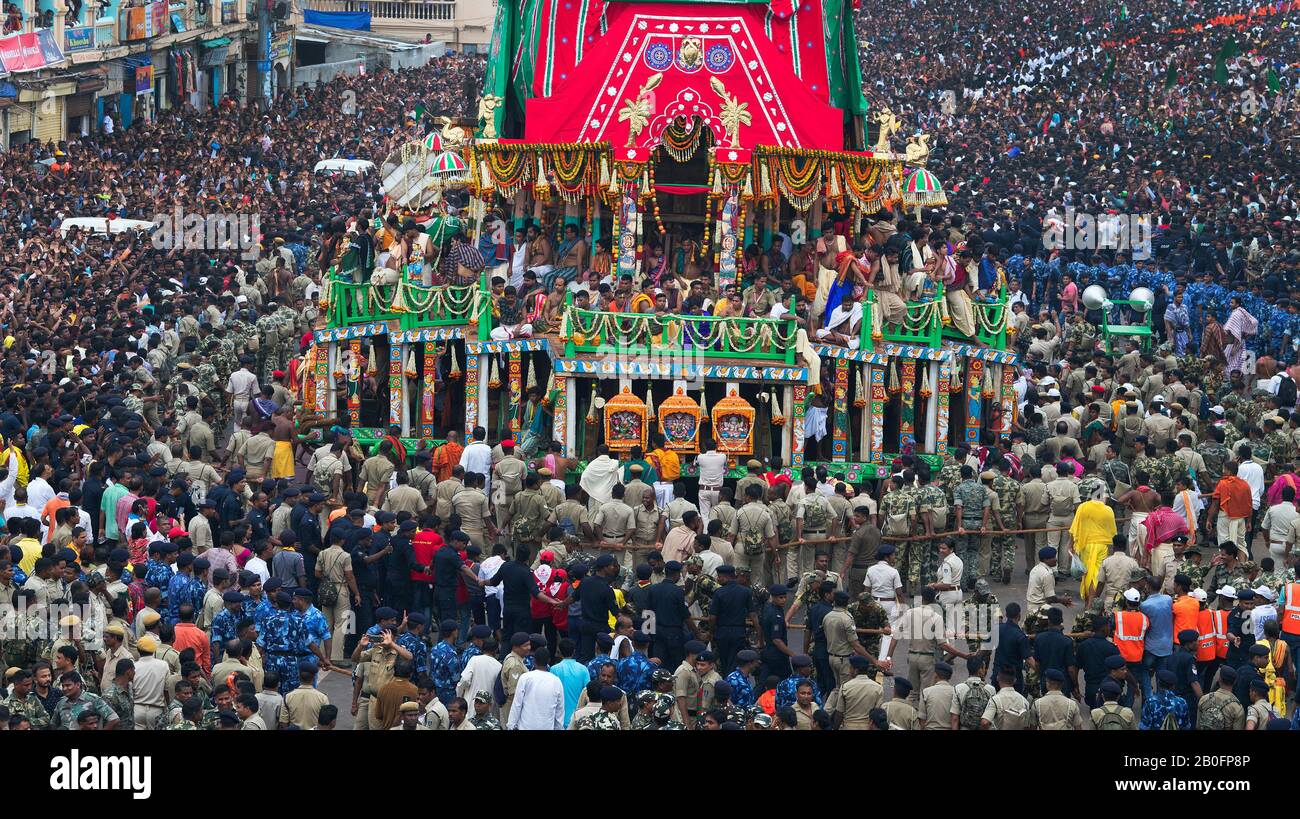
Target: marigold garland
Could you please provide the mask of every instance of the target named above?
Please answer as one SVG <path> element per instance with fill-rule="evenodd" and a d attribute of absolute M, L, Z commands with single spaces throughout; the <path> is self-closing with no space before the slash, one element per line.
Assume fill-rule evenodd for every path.
<path fill-rule="evenodd" d="M 688 130 L 685 125 L 678 127 L 676 120 L 669 124 L 662 132 L 662 147 L 673 159 L 680 163 L 688 162 L 695 154 L 701 145 L 704 127 L 697 116 L 694 121 L 694 126 Z"/>
<path fill-rule="evenodd" d="M 529 154 L 522 152 L 508 153 L 494 152 L 485 152 L 486 165 L 496 191 L 504 197 L 510 197 L 527 185 L 531 180 L 532 165 Z"/>

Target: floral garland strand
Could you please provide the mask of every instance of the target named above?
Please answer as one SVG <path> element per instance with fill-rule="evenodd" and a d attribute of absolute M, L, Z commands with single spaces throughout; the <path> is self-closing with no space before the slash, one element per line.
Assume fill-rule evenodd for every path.
<path fill-rule="evenodd" d="M 661 147 L 676 161 L 680 163 L 687 163 L 695 154 L 701 145 L 704 126 L 698 123 L 697 117 L 697 126 L 688 129 L 684 127 L 678 128 L 675 121 L 667 126 L 662 133 L 662 140 Z"/>

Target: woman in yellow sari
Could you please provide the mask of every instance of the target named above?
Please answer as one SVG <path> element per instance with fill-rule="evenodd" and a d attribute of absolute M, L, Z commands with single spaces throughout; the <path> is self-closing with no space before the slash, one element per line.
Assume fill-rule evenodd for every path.
<path fill-rule="evenodd" d="M 1099 480 L 1089 499 L 1078 506 L 1070 530 L 1074 550 L 1085 567 L 1085 573 L 1080 586 L 1080 595 L 1088 601 L 1096 590 L 1096 580 L 1099 569 L 1117 532 L 1114 512 L 1106 503 L 1106 485 Z"/>

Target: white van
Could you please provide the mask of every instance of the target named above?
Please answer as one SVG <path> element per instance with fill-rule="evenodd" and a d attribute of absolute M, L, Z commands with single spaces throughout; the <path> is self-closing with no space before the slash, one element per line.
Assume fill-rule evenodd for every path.
<path fill-rule="evenodd" d="M 333 158 L 320 161 L 314 167 L 314 173 L 318 175 L 331 176 L 347 176 L 352 177 L 366 175 L 375 169 L 374 163 L 368 160 L 354 159 Z"/>

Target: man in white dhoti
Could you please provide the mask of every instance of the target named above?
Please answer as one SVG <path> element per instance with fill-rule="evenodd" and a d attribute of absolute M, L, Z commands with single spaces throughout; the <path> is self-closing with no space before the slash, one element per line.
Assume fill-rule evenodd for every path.
<path fill-rule="evenodd" d="M 618 461 L 609 456 L 608 448 L 602 444 L 598 449 L 598 456 L 589 462 L 580 475 L 579 484 L 589 497 L 588 510 L 593 514 L 604 504 L 612 500 L 612 488 L 621 481 L 621 470 Z"/>

